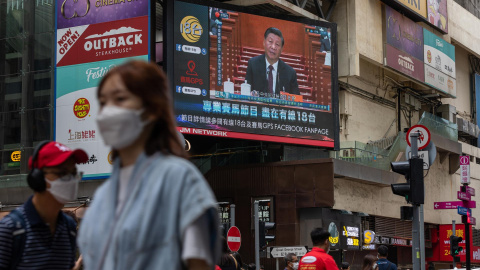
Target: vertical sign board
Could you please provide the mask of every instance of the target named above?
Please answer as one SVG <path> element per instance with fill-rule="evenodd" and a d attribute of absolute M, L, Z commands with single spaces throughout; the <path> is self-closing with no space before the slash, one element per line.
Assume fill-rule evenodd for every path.
<path fill-rule="evenodd" d="M 454 97 L 456 96 L 456 79 L 455 56 L 455 47 L 426 29 L 423 29 L 424 43 L 424 52 L 425 74 L 425 82 L 430 85 Z"/>
<path fill-rule="evenodd" d="M 447 1 L 445 0 L 427 0 L 427 10 L 428 22 L 437 28 L 441 31 L 445 33 L 448 33 L 448 20 Z"/>
<path fill-rule="evenodd" d="M 79 165 L 79 170 L 84 172 L 84 179 L 101 178 L 108 176 L 112 168 L 112 161 L 110 148 L 104 144 L 96 124 L 95 120 L 99 110 L 96 94 L 98 84 L 103 76 L 112 68 L 131 59 L 136 59 L 148 61 L 150 53 L 150 0 L 118 1 L 88 1 L 56 0 L 56 29 L 55 102 L 54 139 L 72 148 L 83 148 L 91 158 L 84 164 Z"/>
<path fill-rule="evenodd" d="M 473 75 L 475 99 L 475 103 L 476 119 L 476 123 L 479 127 L 480 125 L 480 74 L 474 73 Z M 480 145 L 480 136 L 477 141 L 479 143 L 476 145 Z"/>
<path fill-rule="evenodd" d="M 470 157 L 468 156 L 460 156 L 460 166 L 461 170 L 460 174 L 461 180 L 461 184 L 470 184 Z"/>

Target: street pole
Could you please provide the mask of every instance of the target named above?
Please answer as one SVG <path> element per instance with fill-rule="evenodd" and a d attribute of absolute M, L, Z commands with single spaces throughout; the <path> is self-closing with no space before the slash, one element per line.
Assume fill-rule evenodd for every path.
<path fill-rule="evenodd" d="M 470 235 L 469 228 L 468 219 L 466 219 L 467 222 L 464 223 L 465 228 L 466 248 L 466 270 L 470 270 L 471 269 L 470 246 Z M 465 184 L 464 186 L 466 186 Z"/>
<path fill-rule="evenodd" d="M 259 270 L 260 264 L 260 253 L 259 232 L 259 208 L 258 210 L 259 203 L 260 202 L 256 201 L 254 203 L 254 218 L 255 238 L 255 260 L 256 270 Z"/>
<path fill-rule="evenodd" d="M 413 204 L 413 210 L 412 233 L 413 242 L 412 245 L 412 254 L 413 270 L 425 270 L 424 259 L 424 243 L 423 220 L 423 205 L 419 205 Z M 410 137 L 412 157 L 410 158 L 418 158 L 418 140 L 419 134 L 416 132 L 411 132 Z"/>
<path fill-rule="evenodd" d="M 425 250 L 424 231 L 424 206 L 422 203 L 420 206 L 420 217 L 419 221 L 420 235 L 420 256 L 421 270 L 425 270 Z"/>
<path fill-rule="evenodd" d="M 279 270 L 279 258 L 276 258 L 276 270 Z"/>
<path fill-rule="evenodd" d="M 235 225 L 235 204 L 231 204 L 230 207 L 230 227 L 236 226 Z"/>
<path fill-rule="evenodd" d="M 456 236 L 455 220 L 452 220 L 452 231 L 454 236 Z M 456 263 L 454 258 L 453 261 L 453 268 L 452 266 L 453 270 L 456 266 Z M 452 245 L 452 243 L 449 244 Z M 452 254 L 451 254 L 452 256 L 454 255 Z"/>

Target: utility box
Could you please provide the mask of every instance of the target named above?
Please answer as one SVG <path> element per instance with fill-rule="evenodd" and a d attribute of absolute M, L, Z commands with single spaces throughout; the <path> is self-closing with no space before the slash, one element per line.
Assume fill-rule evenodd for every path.
<path fill-rule="evenodd" d="M 437 112 L 436 115 L 445 119 L 455 124 L 457 123 L 456 120 L 457 120 L 456 115 L 456 107 L 452 105 L 448 104 L 443 104 L 437 108 Z"/>

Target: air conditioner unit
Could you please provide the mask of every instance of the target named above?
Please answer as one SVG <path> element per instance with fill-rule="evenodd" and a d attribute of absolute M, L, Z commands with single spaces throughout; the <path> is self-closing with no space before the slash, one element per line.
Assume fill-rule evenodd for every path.
<path fill-rule="evenodd" d="M 339 94 L 339 111 L 340 115 L 352 115 L 352 98 L 351 94 L 346 91 L 340 91 Z"/>
<path fill-rule="evenodd" d="M 457 123 L 456 112 L 456 107 L 452 105 L 448 104 L 443 104 L 437 108 L 437 112 L 436 115 L 445 119 L 453 123 Z"/>

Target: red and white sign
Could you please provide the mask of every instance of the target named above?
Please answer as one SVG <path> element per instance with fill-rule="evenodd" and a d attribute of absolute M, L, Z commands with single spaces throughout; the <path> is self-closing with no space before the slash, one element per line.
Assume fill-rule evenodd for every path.
<path fill-rule="evenodd" d="M 416 125 L 411 127 L 408 131 L 406 135 L 406 139 L 409 146 L 411 147 L 410 135 L 412 132 L 416 132 L 420 133 L 420 135 L 418 139 L 418 150 L 420 150 L 426 148 L 429 144 L 431 139 L 431 135 L 430 132 L 425 126 L 421 125 Z"/>
<path fill-rule="evenodd" d="M 240 249 L 241 245 L 241 237 L 240 230 L 235 226 L 234 226 L 230 228 L 227 233 L 227 244 L 229 248 L 232 252 L 236 252 Z"/>
<path fill-rule="evenodd" d="M 61 29 L 57 30 L 57 50 L 56 55 L 57 67 L 115 59 L 144 55 L 148 55 L 148 45 L 149 41 L 148 34 L 148 16 L 134 18 L 90 25 Z"/>
<path fill-rule="evenodd" d="M 461 184 L 470 184 L 470 157 L 468 156 L 460 156 L 460 170 L 461 168 L 460 174 L 461 180 Z"/>

